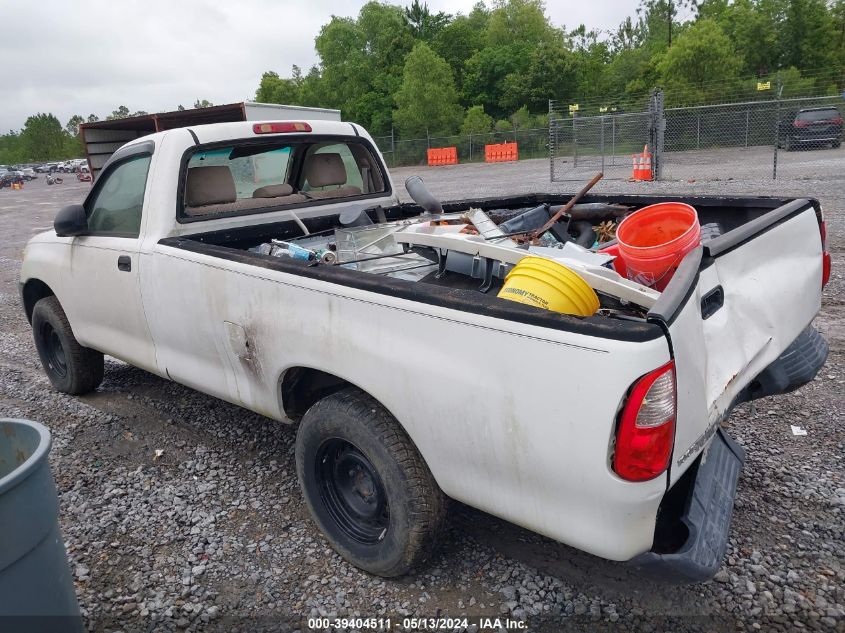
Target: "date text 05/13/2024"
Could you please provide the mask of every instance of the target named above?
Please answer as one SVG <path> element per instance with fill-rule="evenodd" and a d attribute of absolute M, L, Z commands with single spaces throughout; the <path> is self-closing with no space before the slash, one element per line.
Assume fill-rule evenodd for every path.
<path fill-rule="evenodd" d="M 362 617 L 340 618 L 317 617 L 307 619 L 307 629 L 317 631 L 340 630 L 352 629 L 380 631 L 421 631 L 426 630 L 433 631 L 465 629 L 474 624 L 479 632 L 488 631 L 499 631 L 503 630 L 524 631 L 528 629 L 526 621 L 517 619 L 494 617 L 477 617 L 473 618 L 465 617 L 452 618 L 448 617 L 406 617 L 401 619 L 385 617 Z"/>

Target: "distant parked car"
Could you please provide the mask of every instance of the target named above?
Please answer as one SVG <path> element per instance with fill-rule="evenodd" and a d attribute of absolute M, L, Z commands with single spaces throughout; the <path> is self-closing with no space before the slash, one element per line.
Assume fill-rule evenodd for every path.
<path fill-rule="evenodd" d="M 781 121 L 778 136 L 778 145 L 788 151 L 799 147 L 814 148 L 820 148 L 829 145 L 833 148 L 838 148 L 841 144 L 843 128 L 843 116 L 836 107 L 828 106 L 829 107 L 811 108 L 803 109 Z"/>
<path fill-rule="evenodd" d="M 24 180 L 30 181 L 38 178 L 38 175 L 34 169 L 30 168 L 26 168 L 22 170 Z"/>
<path fill-rule="evenodd" d="M 86 166 L 81 166 L 77 172 L 77 177 L 78 181 L 85 182 L 92 182 L 92 177 L 89 168 Z"/>
<path fill-rule="evenodd" d="M 4 175 L 0 176 L 0 189 L 11 186 L 14 183 L 23 183 L 24 179 L 22 173 L 18 171 L 7 171 Z"/>
<path fill-rule="evenodd" d="M 50 169 L 50 168 L 49 164 L 45 163 L 43 164 L 38 165 L 33 169 L 38 173 L 49 173 Z"/>

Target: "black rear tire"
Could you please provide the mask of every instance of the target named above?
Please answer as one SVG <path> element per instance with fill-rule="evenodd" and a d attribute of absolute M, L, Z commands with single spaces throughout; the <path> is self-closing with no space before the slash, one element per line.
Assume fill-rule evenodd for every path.
<path fill-rule="evenodd" d="M 376 399 L 356 388 L 348 388 L 320 400 L 307 411 L 302 420 L 296 437 L 296 463 L 299 482 L 312 516 L 334 549 L 349 562 L 370 573 L 385 577 L 400 576 L 423 563 L 434 550 L 446 518 L 447 501 L 416 447 L 392 415 Z"/>
<path fill-rule="evenodd" d="M 54 295 L 39 300 L 34 307 L 32 315 L 32 325 L 35 344 L 45 372 L 56 390 L 67 394 L 80 395 L 95 390 L 102 381 L 104 373 L 104 358 L 102 353 L 80 345 L 74 336 L 67 318 L 58 300 Z"/>

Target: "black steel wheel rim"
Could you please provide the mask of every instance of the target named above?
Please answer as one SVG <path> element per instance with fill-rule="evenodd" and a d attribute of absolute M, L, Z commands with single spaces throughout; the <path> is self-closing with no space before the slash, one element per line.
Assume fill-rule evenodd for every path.
<path fill-rule="evenodd" d="M 354 445 L 342 439 L 332 438 L 322 442 L 317 452 L 315 467 L 315 477 L 321 501 L 331 519 L 344 535 L 360 544 L 373 545 L 383 540 L 389 525 L 389 506 L 386 493 L 380 477 L 369 459 Z"/>
<path fill-rule="evenodd" d="M 47 362 L 50 369 L 58 376 L 63 378 L 67 376 L 67 364 L 65 352 L 59 335 L 49 323 L 45 323 L 42 329 L 42 338 L 44 345 Z"/>

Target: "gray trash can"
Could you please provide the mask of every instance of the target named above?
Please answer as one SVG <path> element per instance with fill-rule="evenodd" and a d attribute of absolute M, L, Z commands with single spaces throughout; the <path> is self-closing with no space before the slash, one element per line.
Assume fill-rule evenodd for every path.
<path fill-rule="evenodd" d="M 72 578 L 58 524 L 58 497 L 47 459 L 51 442 L 49 430 L 41 424 L 24 420 L 0 419 L 0 621 L 6 630 L 47 632 L 58 631 L 79 632 L 83 629 Z"/>

